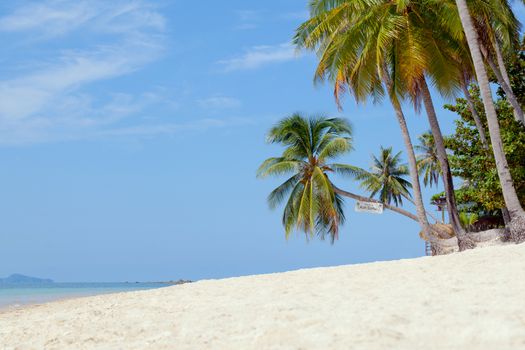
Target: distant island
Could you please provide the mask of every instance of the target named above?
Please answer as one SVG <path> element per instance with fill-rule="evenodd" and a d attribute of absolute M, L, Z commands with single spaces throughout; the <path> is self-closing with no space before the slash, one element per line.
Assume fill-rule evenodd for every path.
<path fill-rule="evenodd" d="M 50 279 L 44 279 L 33 277 L 28 276 L 20 274 L 13 274 L 5 278 L 0 278 L 0 285 L 3 284 L 47 284 L 54 283 L 54 281 Z"/>

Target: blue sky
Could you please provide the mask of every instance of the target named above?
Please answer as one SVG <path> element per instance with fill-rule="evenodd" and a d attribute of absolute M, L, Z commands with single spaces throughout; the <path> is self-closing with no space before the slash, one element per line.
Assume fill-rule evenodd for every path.
<path fill-rule="evenodd" d="M 423 256 L 424 248 L 417 224 L 389 212 L 380 216 L 353 212 L 353 202 L 347 202 L 347 224 L 342 228 L 339 241 L 331 246 L 328 241 L 306 240 L 300 232 L 286 242 L 280 222 L 281 212 L 268 210 L 266 195 L 283 179 L 257 180 L 254 173 L 261 161 L 280 152 L 278 147 L 265 144 L 265 132 L 280 118 L 296 111 L 344 116 L 353 122 L 355 134 L 355 150 L 341 161 L 365 167 L 381 145 L 403 148 L 393 113 L 388 104 L 357 106 L 348 98 L 341 113 L 337 111 L 328 85 L 313 86 L 312 79 L 316 61 L 312 54 L 298 53 L 289 44 L 295 28 L 307 17 L 306 0 L 266 1 L 101 1 L 24 0 L 0 3 L 0 37 L 3 47 L 0 66 L 0 276 L 17 272 L 65 281 L 146 281 L 182 278 L 203 279 L 282 271 L 301 268 Z M 424 116 L 414 114 L 407 105 L 406 110 L 413 139 L 428 128 Z M 454 116 L 439 108 L 444 132 L 450 132 Z M 336 179 L 338 186 L 360 191 L 349 179 Z M 525 18 L 522 5 L 515 4 L 520 18 Z M 445 103 L 436 95 L 436 105 Z M 434 191 L 425 191 L 427 200 Z"/>

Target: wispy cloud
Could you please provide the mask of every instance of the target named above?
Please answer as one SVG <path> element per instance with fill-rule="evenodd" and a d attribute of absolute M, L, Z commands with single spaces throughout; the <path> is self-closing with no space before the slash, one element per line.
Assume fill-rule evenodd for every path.
<path fill-rule="evenodd" d="M 224 96 L 213 96 L 208 98 L 197 100 L 200 106 L 206 109 L 226 109 L 237 108 L 241 106 L 241 101 L 235 98 Z"/>
<path fill-rule="evenodd" d="M 72 138 L 99 125 L 106 125 L 134 113 L 151 100 L 153 94 L 145 92 L 132 95 L 108 91 L 109 100 L 87 91 L 90 84 L 128 74 L 140 69 L 145 65 L 155 60 L 162 54 L 165 22 L 163 16 L 153 7 L 140 1 L 81 1 L 49 0 L 29 3 L 0 18 L 0 32 L 7 39 L 11 33 L 21 34 L 30 39 L 25 48 L 30 52 L 35 46 L 34 38 L 45 41 L 46 54 L 40 61 L 10 62 L 17 75 L 0 81 L 0 142 L 17 143 L 44 141 L 48 139 Z M 83 42 L 76 48 L 62 44 L 62 37 L 72 35 L 75 30 L 82 30 Z M 54 47 L 54 52 L 47 47 Z M 18 68 L 22 63 L 23 69 Z"/>
<path fill-rule="evenodd" d="M 310 16 L 309 12 L 306 10 L 302 10 L 304 11 L 289 12 L 280 14 L 279 17 L 280 19 L 294 21 L 306 21 Z"/>
<path fill-rule="evenodd" d="M 296 59 L 298 56 L 293 46 L 288 43 L 272 46 L 255 46 L 246 51 L 245 53 L 239 56 L 219 61 L 218 64 L 223 66 L 224 71 L 228 72 L 242 70 L 247 70 L 256 69 L 270 64 L 286 62 Z"/>
<path fill-rule="evenodd" d="M 202 132 L 211 129 L 223 128 L 242 125 L 250 125 L 254 124 L 253 120 L 245 118 L 228 118 L 224 119 L 205 118 L 183 123 L 171 123 L 150 125 L 146 124 L 122 128 L 118 128 L 101 131 L 98 136 L 138 136 L 147 137 L 159 135 L 172 135 L 177 133 L 190 131 L 197 132 Z"/>
<path fill-rule="evenodd" d="M 95 81 L 112 78 L 132 71 L 153 58 L 159 48 L 133 55 L 129 54 L 137 49 L 136 45 L 124 45 L 116 47 L 109 47 L 88 51 L 67 52 L 57 59 L 57 63 L 47 65 L 25 75 L 9 80 L 0 81 L 0 120 L 26 118 L 44 109 L 52 103 L 60 103 L 60 99 L 87 84 Z"/>
<path fill-rule="evenodd" d="M 88 26 L 90 30 L 97 30 L 117 32 L 131 31 L 149 29 L 160 30 L 164 29 L 165 23 L 163 16 L 156 12 L 153 7 L 138 0 L 126 2 L 122 1 L 81 0 L 77 1 L 50 0 L 31 3 L 16 9 L 13 13 L 0 17 L 0 32 L 17 32 L 32 31 L 33 34 L 50 36 L 63 35 L 83 27 Z"/>
<path fill-rule="evenodd" d="M 238 22 L 233 29 L 240 30 L 251 30 L 256 29 L 265 25 L 273 24 L 284 21 L 302 22 L 307 20 L 310 16 L 307 10 L 287 12 L 275 13 L 259 10 L 240 10 L 236 11 Z"/>
<path fill-rule="evenodd" d="M 97 16 L 97 12 L 92 8 L 83 2 L 71 3 L 48 2 L 42 3 L 34 3 L 17 9 L 12 13 L 0 18 L 0 31 L 9 32 L 36 30 L 41 34 L 43 32 L 54 35 L 59 35 L 72 30 L 84 24 L 91 19 Z"/>
<path fill-rule="evenodd" d="M 257 28 L 261 20 L 261 15 L 260 11 L 250 10 L 237 10 L 236 13 L 240 22 L 235 26 L 235 30 L 246 30 L 253 29 Z"/>

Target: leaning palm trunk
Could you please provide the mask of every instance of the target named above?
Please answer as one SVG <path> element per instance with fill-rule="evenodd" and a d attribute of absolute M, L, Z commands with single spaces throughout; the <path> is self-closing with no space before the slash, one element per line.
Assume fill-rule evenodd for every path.
<path fill-rule="evenodd" d="M 439 124 L 433 103 L 431 95 L 424 77 L 422 77 L 420 84 L 423 100 L 429 122 L 433 136 L 436 148 L 436 152 L 441 168 L 447 204 L 447 209 L 452 227 L 456 234 L 460 251 L 476 247 L 475 246 L 474 242 L 470 239 L 461 225 L 457 209 L 455 197 L 453 181 L 447 156 L 442 133 Z"/>
<path fill-rule="evenodd" d="M 468 89 L 467 84 L 463 77 L 461 80 L 461 87 L 470 110 L 480 137 L 481 142 L 484 149 L 487 150 L 489 149 L 487 140 L 484 128 L 479 115 L 477 111 L 473 100 Z"/>
<path fill-rule="evenodd" d="M 506 95 L 507 99 L 513 108 L 513 113 L 516 121 L 520 122 L 525 125 L 525 120 L 523 111 L 518 101 L 511 88 L 509 83 L 507 83 L 500 70 L 496 65 L 491 57 L 487 53 L 486 58 L 487 62 L 494 73 L 497 79 L 499 84 L 502 88 Z"/>
<path fill-rule="evenodd" d="M 509 226 L 511 236 L 517 244 L 525 241 L 525 213 L 522 208 L 517 195 L 503 148 L 498 120 L 492 97 L 488 79 L 480 49 L 477 33 L 474 28 L 469 12 L 466 0 L 456 0 L 457 5 L 460 17 L 471 53 L 483 102 L 485 108 L 493 152 L 502 189 L 503 197 L 511 219 Z"/>
<path fill-rule="evenodd" d="M 392 84 L 385 78 L 390 97 L 391 102 L 395 112 L 401 131 L 408 157 L 409 169 L 410 176 L 412 181 L 412 185 L 417 216 L 417 220 L 422 230 L 425 235 L 433 245 L 439 255 L 439 241 L 434 234 L 431 226 L 428 221 L 422 197 L 421 189 L 417 169 L 417 161 L 406 122 L 405 117 L 400 104 L 399 101 L 392 96 Z"/>
<path fill-rule="evenodd" d="M 334 185 L 332 185 L 334 192 L 341 195 L 358 201 L 382 204 L 385 208 L 400 214 L 417 222 L 418 222 L 418 217 L 415 215 L 403 209 L 396 206 L 391 205 L 385 202 L 371 198 L 362 196 L 340 189 Z"/>
<path fill-rule="evenodd" d="M 503 78 L 503 79 L 508 86 L 511 87 L 511 85 L 507 70 L 505 64 L 502 52 L 499 45 L 498 40 L 499 39 L 495 38 L 494 43 L 494 48 L 496 55 L 498 66 L 499 69 Z"/>
<path fill-rule="evenodd" d="M 432 235 L 431 228 L 427 218 L 422 196 L 421 188 L 418 174 L 417 161 L 404 114 L 399 100 L 396 98 L 392 80 L 389 75 L 386 66 L 383 66 L 381 71 L 383 79 L 387 88 L 390 100 L 395 112 L 398 123 L 400 127 L 407 154 L 409 167 L 409 173 L 411 178 L 413 193 L 414 191 L 414 202 L 416 209 L 417 217 L 422 231 L 431 243 L 437 243 L 438 239 Z"/>
<path fill-rule="evenodd" d="M 415 221 L 419 223 L 419 218 L 415 215 L 408 211 L 393 205 L 388 204 L 388 203 L 371 198 L 358 195 L 341 189 L 332 184 L 332 187 L 335 193 L 355 200 L 363 202 L 378 203 L 383 205 L 383 207 L 387 209 L 402 215 Z M 441 237 L 441 236 L 450 238 L 451 237 L 446 230 L 442 228 L 437 225 L 429 225 L 429 229 L 433 234 L 424 236 L 435 245 L 439 246 L 439 241 L 434 237 Z"/>

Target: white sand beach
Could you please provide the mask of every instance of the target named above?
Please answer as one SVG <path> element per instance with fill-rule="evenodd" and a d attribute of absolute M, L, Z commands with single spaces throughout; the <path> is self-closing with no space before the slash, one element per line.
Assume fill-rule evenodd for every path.
<path fill-rule="evenodd" d="M 0 348 L 5 349 L 463 349 L 525 349 L 525 244 L 483 248 L 453 255 L 305 270 L 283 273 L 206 281 L 154 290 L 106 295 L 56 302 L 0 313 Z"/>

